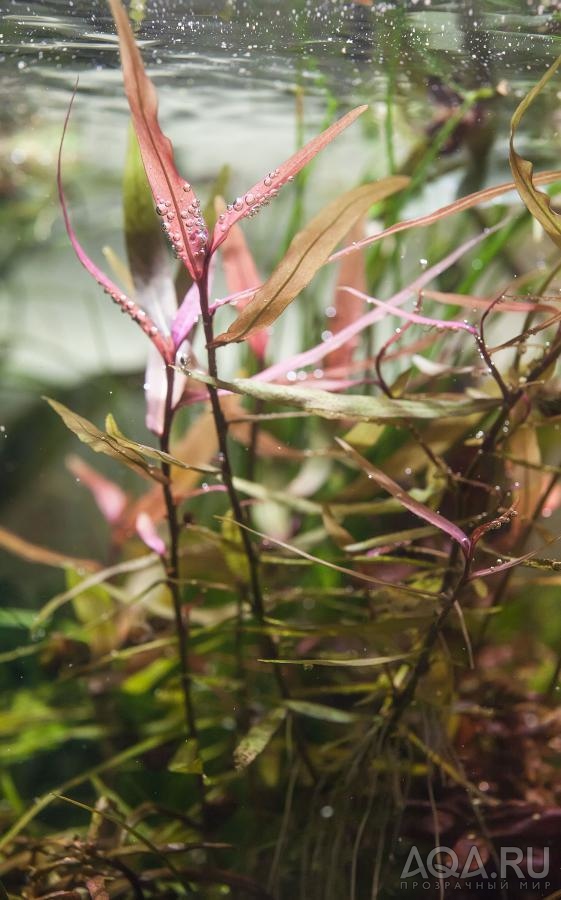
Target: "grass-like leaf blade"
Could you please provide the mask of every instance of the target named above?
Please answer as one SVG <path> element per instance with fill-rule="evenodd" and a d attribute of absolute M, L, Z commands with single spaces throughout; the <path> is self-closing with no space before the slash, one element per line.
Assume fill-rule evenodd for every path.
<path fill-rule="evenodd" d="M 520 103 L 512 117 L 511 126 L 509 152 L 509 161 L 518 192 L 531 215 L 540 223 L 553 242 L 561 249 L 561 217 L 552 210 L 550 196 L 536 188 L 533 173 L 533 164 L 519 155 L 514 148 L 514 139 L 516 131 L 525 113 L 545 86 L 555 74 L 561 65 L 561 55 L 548 69 L 537 84 L 533 87 Z"/>
<path fill-rule="evenodd" d="M 246 340 L 249 336 L 273 323 L 301 291 L 307 286 L 321 266 L 327 261 L 331 252 L 360 218 L 376 203 L 404 188 L 409 181 L 406 177 L 392 176 L 374 183 L 366 184 L 345 193 L 330 203 L 301 231 L 294 237 L 285 255 L 269 278 L 256 293 L 227 331 L 216 338 L 214 343 L 218 346 L 236 341 Z"/>
<path fill-rule="evenodd" d="M 215 227 L 211 246 L 213 251 L 224 241 L 231 227 L 243 217 L 253 214 L 252 210 L 258 209 L 263 201 L 267 202 L 275 197 L 281 187 L 292 178 L 305 166 L 325 147 L 344 130 L 356 120 L 369 106 L 363 105 L 352 110 L 310 141 L 288 159 L 258 182 L 243 195 L 230 205 L 226 212 L 222 213 Z"/>

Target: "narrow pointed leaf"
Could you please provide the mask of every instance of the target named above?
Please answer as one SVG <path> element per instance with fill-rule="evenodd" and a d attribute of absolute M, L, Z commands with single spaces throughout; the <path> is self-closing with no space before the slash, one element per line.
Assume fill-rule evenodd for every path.
<path fill-rule="evenodd" d="M 160 450 L 148 446 L 127 438 L 120 430 L 113 416 L 109 414 L 106 419 L 106 426 L 108 434 L 113 438 L 118 441 L 120 446 L 140 453 L 143 457 L 188 470 L 194 470 L 201 473 L 216 474 L 220 471 L 217 467 L 209 465 L 199 464 L 190 464 L 181 460 L 170 454 Z"/>
<path fill-rule="evenodd" d="M 259 374 L 259 381 L 273 381 L 281 377 L 290 370 L 295 370 L 315 364 L 329 353 L 341 346 L 355 335 L 382 319 L 386 314 L 382 309 L 373 309 L 356 320 L 331 337 L 315 346 L 274 364 Z M 403 304 L 453 265 L 473 249 L 502 227 L 502 222 L 494 227 L 471 238 L 456 248 L 449 254 L 424 272 L 411 283 L 391 297 L 387 302 L 395 307 Z"/>
<path fill-rule="evenodd" d="M 108 417 L 108 429 L 104 432 L 84 417 L 75 413 L 60 403 L 49 398 L 45 398 L 54 411 L 59 415 L 66 425 L 79 439 L 93 450 L 109 456 L 146 478 L 150 478 L 162 483 L 166 483 L 166 479 L 159 467 L 150 464 L 147 460 L 154 460 L 187 469 L 194 468 L 198 471 L 213 473 L 218 471 L 215 467 L 205 466 L 191 466 L 176 459 L 171 455 L 128 439 L 119 431 L 112 417 Z"/>
<path fill-rule="evenodd" d="M 357 715 L 347 711 L 314 702 L 294 700 L 286 700 L 285 705 L 292 711 L 305 716 L 323 721 L 345 724 L 354 722 L 358 719 Z"/>
<path fill-rule="evenodd" d="M 340 287 L 340 292 L 349 294 L 384 310 L 390 314 L 408 321 L 412 323 L 428 327 L 432 327 L 443 330 L 462 330 L 474 335 L 478 334 L 477 328 L 465 322 L 461 322 L 456 320 L 440 320 L 425 316 L 418 313 L 397 308 L 391 304 L 374 297 L 352 287 Z"/>
<path fill-rule="evenodd" d="M 334 667 L 369 667 L 382 666 L 405 659 L 409 654 L 373 657 L 333 658 L 317 658 L 295 659 L 274 659 L 260 660 L 271 664 L 315 666 Z"/>
<path fill-rule="evenodd" d="M 298 407 L 327 419 L 355 419 L 363 421 L 382 421 L 394 419 L 430 419 L 465 416 L 495 408 L 500 400 L 486 397 L 471 399 L 460 395 L 443 399 L 431 397 L 419 399 L 391 399 L 384 396 L 374 397 L 359 395 L 337 395 L 327 391 L 265 383 L 251 379 L 235 379 L 229 382 L 214 379 L 198 371 L 188 373 L 195 380 L 257 399 Z"/>
<path fill-rule="evenodd" d="M 143 310 L 101 271 L 86 253 L 80 244 L 72 227 L 70 220 L 62 183 L 62 152 L 74 96 L 73 94 L 66 116 L 58 155 L 57 170 L 57 183 L 59 199 L 67 233 L 77 257 L 80 262 L 118 306 L 138 324 L 157 348 L 163 358 L 171 361 L 173 355 L 170 341 L 162 334 L 148 314 Z"/>
<path fill-rule="evenodd" d="M 470 539 L 461 528 L 437 512 L 414 499 L 396 482 L 379 469 L 373 465 L 360 454 L 349 444 L 340 438 L 336 438 L 337 442 L 359 466 L 385 490 L 397 499 L 407 509 L 420 518 L 428 522 L 445 533 L 459 544 L 467 559 L 471 549 L 471 543 Z"/>
<path fill-rule="evenodd" d="M 243 769 L 250 765 L 253 761 L 266 747 L 286 716 L 287 710 L 281 706 L 268 712 L 265 717 L 254 725 L 239 743 L 234 752 L 234 762 L 237 769 Z"/>
<path fill-rule="evenodd" d="M 212 246 L 213 251 L 224 241 L 231 226 L 242 218 L 255 215 L 262 206 L 275 198 L 280 188 L 291 179 L 327 145 L 358 118 L 369 106 L 363 105 L 352 110 L 310 141 L 287 160 L 257 183 L 242 196 L 238 197 L 219 218 L 213 233 Z"/>
<path fill-rule="evenodd" d="M 217 337 L 215 341 L 216 346 L 246 339 L 257 331 L 272 324 L 292 301 L 310 282 L 318 270 L 327 260 L 331 252 L 359 219 L 365 215 L 372 205 L 399 191 L 407 185 L 408 178 L 393 176 L 371 184 L 363 185 L 343 194 L 326 207 L 300 232 L 295 236 L 286 253 L 268 280 L 256 293 L 227 332 Z"/>
<path fill-rule="evenodd" d="M 558 70 L 561 63 L 561 55 L 521 102 L 517 108 L 511 120 L 511 125 L 509 159 L 511 168 L 518 191 L 524 203 L 531 214 L 542 226 L 550 238 L 557 246 L 561 248 L 561 217 L 552 210 L 550 196 L 536 188 L 533 173 L 533 164 L 519 155 L 514 148 L 514 139 L 516 131 L 525 113 L 538 95 Z"/>
<path fill-rule="evenodd" d="M 65 424 L 81 441 L 89 446 L 96 452 L 100 452 L 111 457 L 146 478 L 151 478 L 163 483 L 166 479 L 159 468 L 148 464 L 144 458 L 137 450 L 121 445 L 118 438 L 112 436 L 101 430 L 87 419 L 75 413 L 60 403 L 49 398 L 45 398 L 54 411 L 59 415 Z"/>
<path fill-rule="evenodd" d="M 206 228 L 200 212 L 200 205 L 190 185 L 184 181 L 176 170 L 171 142 L 163 133 L 158 123 L 158 103 L 155 88 L 146 74 L 142 58 L 134 37 L 127 14 L 121 0 L 108 0 L 118 33 L 125 89 L 146 173 L 158 211 L 162 213 L 162 219 L 175 253 L 182 261 L 193 278 L 197 279 L 203 271 L 207 245 Z M 187 222 L 192 221 L 193 225 L 189 232 Z"/>
<path fill-rule="evenodd" d="M 439 220 L 493 200 L 516 189 L 516 182 L 506 182 L 465 196 L 428 214 L 408 220 L 401 221 L 378 233 L 345 247 L 330 256 L 330 262 L 334 261 L 361 251 L 365 247 L 370 246 L 387 237 L 412 228 L 428 226 Z M 561 180 L 561 170 L 549 170 L 534 176 L 534 184 L 549 184 Z"/>
<path fill-rule="evenodd" d="M 71 566 L 79 570 L 90 571 L 98 571 L 101 565 L 93 560 L 77 558 L 30 542 L 12 532 L 0 526 L 0 548 L 29 562 L 64 569 Z"/>

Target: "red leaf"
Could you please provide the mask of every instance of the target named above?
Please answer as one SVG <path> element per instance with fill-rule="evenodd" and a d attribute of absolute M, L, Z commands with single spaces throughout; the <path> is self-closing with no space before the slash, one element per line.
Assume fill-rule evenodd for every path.
<path fill-rule="evenodd" d="M 233 225 L 222 248 L 222 261 L 227 287 L 230 294 L 236 294 L 259 288 L 261 281 L 256 265 L 242 230 L 238 225 Z M 266 328 L 249 336 L 248 343 L 258 360 L 263 360 L 268 342 L 268 332 Z M 237 310 L 242 310 L 252 298 L 253 294 L 251 292 L 247 297 L 237 302 Z"/>
<path fill-rule="evenodd" d="M 349 444 L 340 438 L 336 438 L 337 443 L 354 459 L 357 464 L 385 490 L 397 499 L 405 508 L 445 533 L 454 540 L 458 542 L 467 560 L 470 556 L 471 546 L 471 540 L 459 527 L 439 513 L 413 499 L 400 485 L 363 457 Z"/>
<path fill-rule="evenodd" d="M 335 334 L 354 322 L 363 314 L 364 302 L 360 295 L 354 296 L 341 296 L 346 287 L 351 287 L 360 292 L 366 292 L 366 275 L 364 253 L 360 257 L 351 259 L 343 258 L 339 271 L 333 306 L 333 314 L 329 321 L 329 331 Z M 347 366 L 352 362 L 358 342 L 358 336 L 354 335 L 346 344 L 334 350 L 326 356 L 325 365 L 328 369 Z M 348 233 L 348 239 L 352 241 L 358 241 L 364 236 L 364 221 L 358 221 Z"/>
<path fill-rule="evenodd" d="M 155 200 L 157 212 L 162 216 L 162 224 L 176 255 L 184 264 L 193 278 L 197 280 L 203 272 L 208 251 L 208 236 L 205 223 L 200 210 L 200 204 L 189 183 L 184 181 L 175 168 L 172 144 L 162 131 L 158 121 L 158 103 L 155 88 L 146 74 L 142 58 L 134 37 L 127 14 L 120 0 L 108 0 L 118 32 L 125 89 L 147 177 Z"/>
<path fill-rule="evenodd" d="M 220 214 L 212 236 L 211 253 L 224 241 L 231 227 L 241 218 L 254 216 L 261 208 L 275 198 L 280 188 L 289 181 L 321 150 L 359 117 L 368 107 L 364 105 L 355 108 L 314 138 L 282 164 L 267 175 L 242 196 L 229 205 L 226 212 Z M 110 0 L 112 4 L 116 1 Z"/>
<path fill-rule="evenodd" d="M 79 261 L 105 291 L 111 296 L 112 300 L 140 326 L 157 348 L 163 358 L 168 362 L 173 361 L 174 354 L 171 342 L 162 334 L 149 316 L 131 299 L 124 293 L 99 269 L 82 248 L 71 225 L 62 184 L 62 150 L 75 94 L 74 90 L 65 119 L 58 156 L 57 171 L 57 181 L 58 193 L 67 233 Z"/>

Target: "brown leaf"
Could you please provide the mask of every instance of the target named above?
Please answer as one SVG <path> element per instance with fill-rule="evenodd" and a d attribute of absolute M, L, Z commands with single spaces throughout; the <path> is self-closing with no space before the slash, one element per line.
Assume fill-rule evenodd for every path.
<path fill-rule="evenodd" d="M 561 64 L 561 55 L 525 97 L 516 109 L 511 121 L 509 161 L 517 189 L 524 203 L 531 214 L 542 226 L 550 238 L 557 246 L 561 248 L 561 217 L 552 210 L 550 197 L 544 192 L 536 189 L 533 173 L 533 164 L 519 155 L 514 148 L 514 136 L 523 116 L 538 95 L 556 72 Z"/>
<path fill-rule="evenodd" d="M 367 213 L 371 206 L 402 189 L 407 185 L 409 179 L 399 176 L 391 176 L 375 183 L 363 185 L 345 193 L 329 204 L 300 232 L 294 237 L 286 253 L 268 280 L 256 293 L 229 329 L 214 340 L 215 347 L 245 340 L 251 335 L 274 322 L 298 294 L 307 286 L 321 266 L 326 262 L 330 254 L 352 226 Z"/>
<path fill-rule="evenodd" d="M 100 570 L 100 564 L 93 560 L 77 558 L 37 545 L 26 540 L 4 528 L 0 526 L 0 547 L 17 556 L 30 562 L 64 569 L 68 567 L 94 572 Z"/>

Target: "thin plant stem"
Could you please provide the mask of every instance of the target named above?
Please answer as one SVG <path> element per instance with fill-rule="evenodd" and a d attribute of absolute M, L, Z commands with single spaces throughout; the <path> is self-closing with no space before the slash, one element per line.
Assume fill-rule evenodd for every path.
<path fill-rule="evenodd" d="M 179 578 L 179 544 L 180 528 L 176 506 L 171 489 L 171 468 L 169 462 L 162 462 L 162 473 L 167 480 L 162 485 L 168 523 L 169 547 L 166 562 L 166 583 L 172 598 L 176 633 L 179 651 L 180 675 L 186 724 L 189 737 L 198 744 L 198 736 L 196 718 L 191 692 L 191 684 L 189 670 L 189 624 L 182 611 L 182 602 Z M 172 366 L 168 366 L 166 370 L 167 385 L 164 412 L 164 420 L 160 443 L 162 452 L 169 453 L 171 429 L 174 415 L 173 404 L 173 395 L 175 372 Z M 204 787 L 202 776 L 197 775 L 198 788 L 204 811 Z"/>
<path fill-rule="evenodd" d="M 383 730 L 384 740 L 394 734 L 404 714 L 414 698 L 419 682 L 428 670 L 432 651 L 440 636 L 442 630 L 449 615 L 457 604 L 460 594 L 467 582 L 471 563 L 471 558 L 466 558 L 463 570 L 454 588 L 445 599 L 439 613 L 434 620 L 426 635 L 417 660 L 406 681 L 405 685 L 393 701 L 391 711 Z"/>
<path fill-rule="evenodd" d="M 276 645 L 265 628 L 265 608 L 260 580 L 258 559 L 247 527 L 246 518 L 235 486 L 228 445 L 228 425 L 221 406 L 217 388 L 213 385 L 208 385 L 208 391 L 218 439 L 219 455 L 222 479 L 227 492 L 235 521 L 236 521 L 248 567 L 249 581 L 250 603 L 253 614 L 263 632 L 262 640 L 266 656 L 273 661 L 273 671 L 281 698 L 285 701 L 291 697 L 281 668 L 276 662 L 278 655 Z M 203 326 L 206 341 L 209 374 L 214 380 L 218 380 L 216 350 L 213 344 L 214 336 L 212 315 L 209 308 L 208 281 L 208 268 L 206 268 L 198 283 Z M 295 721 L 295 731 L 296 743 L 301 757 L 312 779 L 316 781 L 316 774 L 298 725 Z"/>

